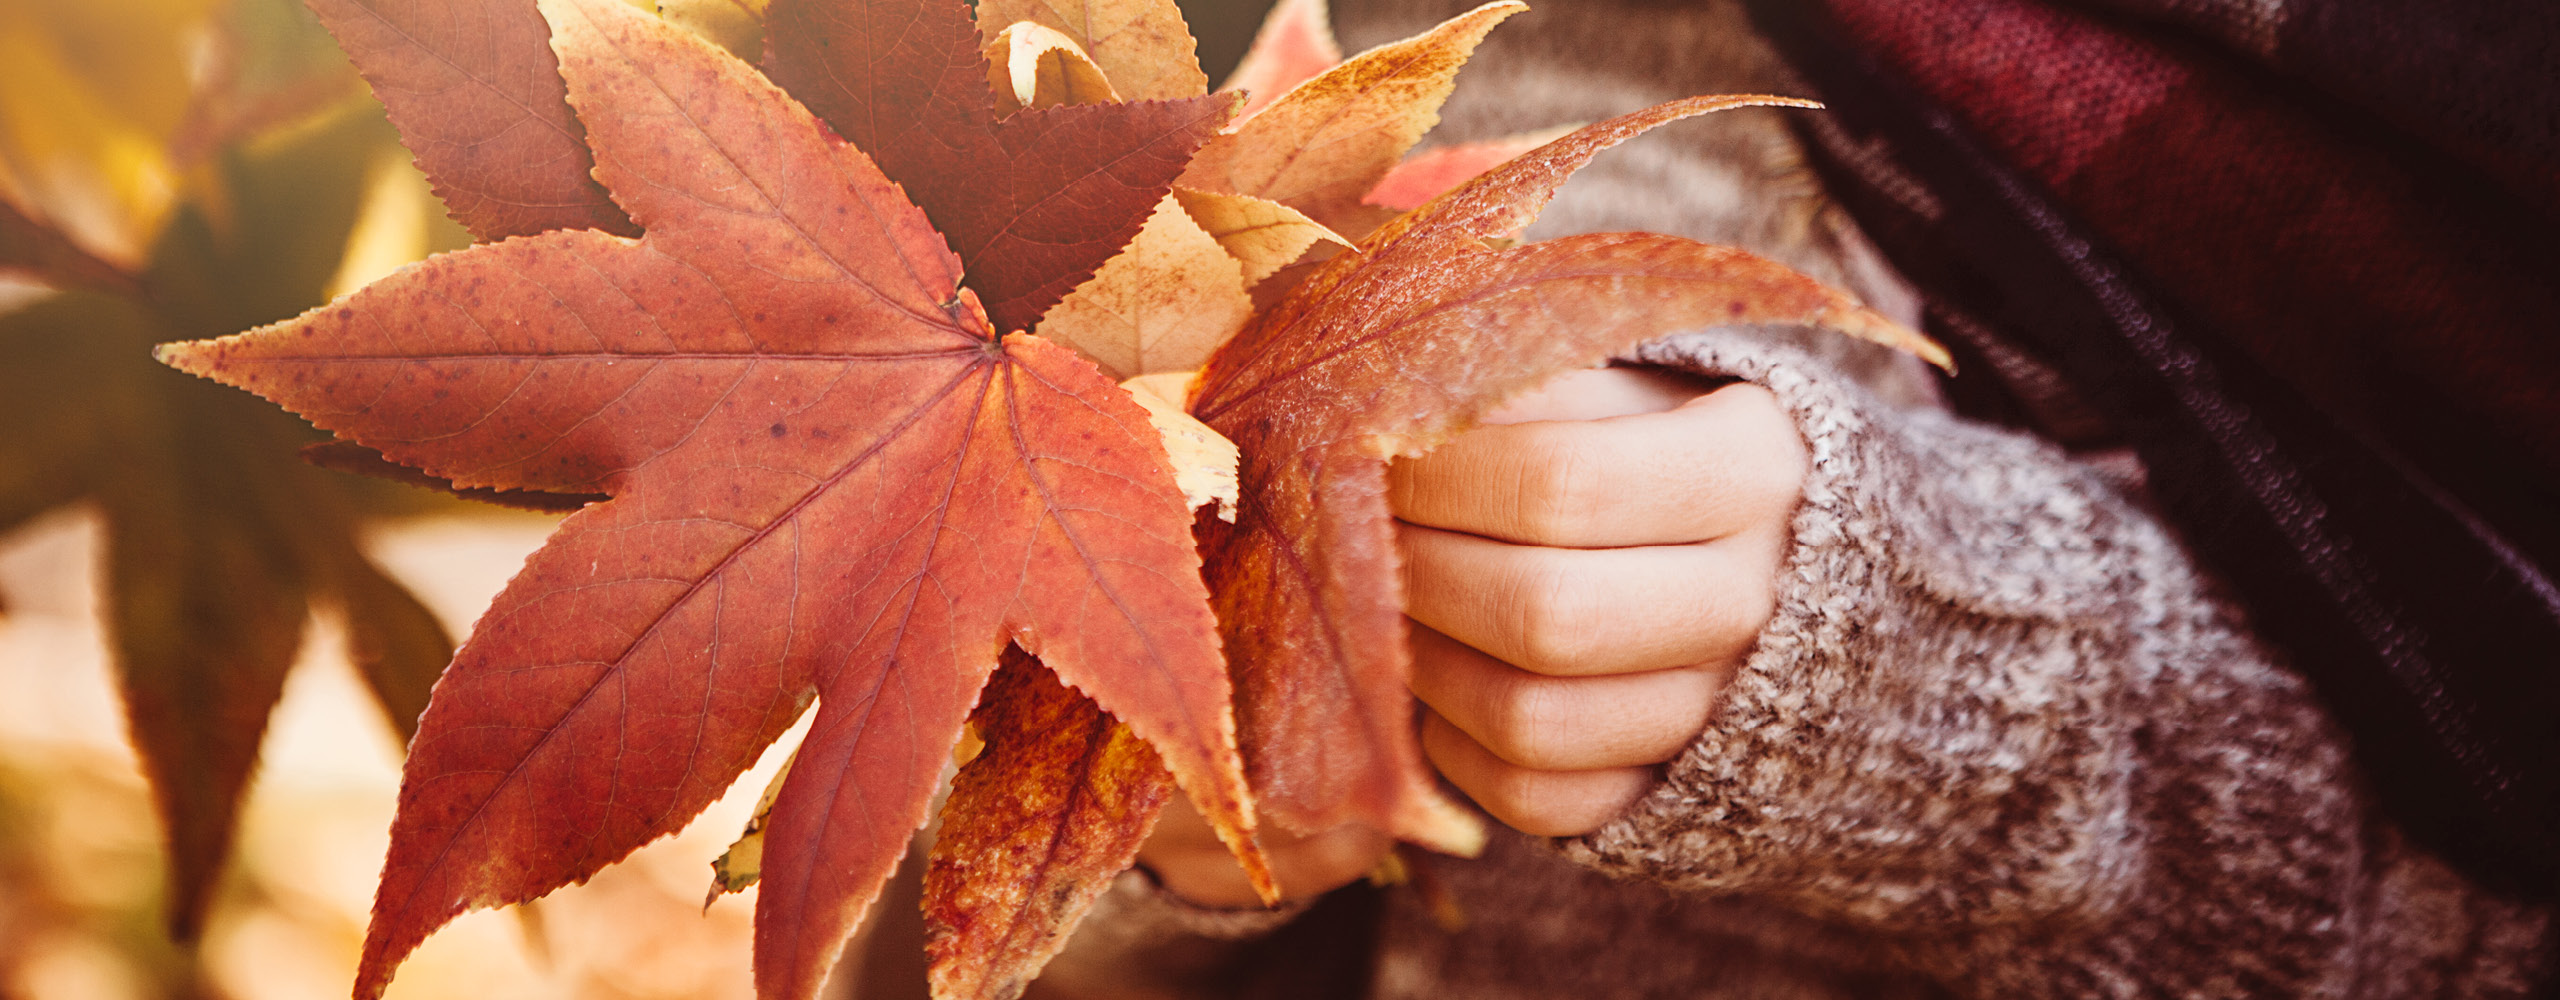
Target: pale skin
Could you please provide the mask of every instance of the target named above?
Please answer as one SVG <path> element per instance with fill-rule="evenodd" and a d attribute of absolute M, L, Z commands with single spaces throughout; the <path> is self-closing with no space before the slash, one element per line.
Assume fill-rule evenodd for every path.
<path fill-rule="evenodd" d="M 1722 691 L 1773 612 L 1776 581 L 1809 459 L 1794 426 L 1768 390 L 1743 383 L 1714 388 L 1675 374 L 1631 367 L 1572 372 L 1503 407 L 1483 425 L 1419 459 L 1392 465 L 1389 482 L 1404 562 L 1422 746 L 1432 765 L 1494 819 L 1529 834 L 1570 837 L 1597 829 L 1649 789 L 1660 770 L 1702 731 Z M 1141 851 L 1139 861 L 1177 896 L 1214 908 L 1257 905 L 1241 871 L 1197 814 L 1177 804 Z M 1287 898 L 1316 896 L 1370 873 L 1391 845 L 1385 836 L 1356 823 L 1307 837 L 1267 828 L 1262 841 Z"/>

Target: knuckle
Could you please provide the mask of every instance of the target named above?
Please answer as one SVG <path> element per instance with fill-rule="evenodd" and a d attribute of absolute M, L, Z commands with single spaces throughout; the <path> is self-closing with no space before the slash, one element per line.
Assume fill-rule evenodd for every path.
<path fill-rule="evenodd" d="M 1571 664 L 1588 652 L 1589 641 L 1584 624 L 1589 612 L 1585 595 L 1589 588 L 1580 585 L 1575 574 L 1552 558 L 1535 558 L 1523 574 L 1515 603 L 1513 627 L 1514 645 L 1524 662 L 1517 665 L 1541 672 Z"/>
<path fill-rule="evenodd" d="M 1597 498 L 1593 495 L 1594 461 L 1587 447 L 1569 436 L 1551 433 L 1535 438 L 1524 454 L 1518 489 L 1519 501 L 1515 514 L 1518 530 L 1532 542 L 1554 542 L 1575 539 L 1590 525 Z"/>
<path fill-rule="evenodd" d="M 1488 747 L 1507 762 L 1530 767 L 1546 767 L 1555 764 L 1553 750 L 1557 734 L 1564 731 L 1561 703 L 1550 686 L 1536 683 L 1512 683 L 1498 694 L 1491 725 L 1494 746 Z"/>

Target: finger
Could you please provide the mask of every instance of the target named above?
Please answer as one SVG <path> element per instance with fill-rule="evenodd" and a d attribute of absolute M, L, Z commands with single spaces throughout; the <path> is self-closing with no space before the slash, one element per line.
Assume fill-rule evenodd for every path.
<path fill-rule="evenodd" d="M 1249 878 L 1209 825 L 1187 801 L 1178 797 L 1166 807 L 1156 830 L 1140 849 L 1138 862 L 1155 875 L 1159 883 L 1180 898 L 1204 906 L 1224 908 L 1260 907 L 1262 903 Z M 1300 899 L 1330 891 L 1371 872 L 1393 844 L 1391 838 L 1362 824 L 1347 823 L 1315 835 L 1298 835 L 1267 825 L 1258 837 L 1285 899 Z"/>
<path fill-rule="evenodd" d="M 1677 544 L 1719 538 L 1755 524 L 1786 518 L 1798 498 L 1808 459 L 1791 420 L 1766 388 L 1739 383 L 1700 397 L 1669 411 L 1596 420 L 1550 421 L 1478 427 L 1418 459 L 1399 461 L 1389 469 L 1390 502 L 1398 517 L 1411 523 L 1528 544 L 1585 547 Z"/>
<path fill-rule="evenodd" d="M 1715 389 L 1731 379 L 1709 379 L 1674 370 L 1644 366 L 1609 366 L 1569 371 L 1552 377 L 1536 388 L 1506 400 L 1480 419 L 1483 424 L 1508 424 L 1535 421 L 1584 420 L 1666 411 Z"/>
<path fill-rule="evenodd" d="M 1575 771 L 1544 771 L 1521 767 L 1501 760 L 1436 713 L 1425 710 L 1421 733 L 1424 750 L 1441 773 L 1496 819 L 1523 832 L 1540 836 L 1575 836 L 1596 830 L 1640 797 L 1654 783 L 1654 768 L 1638 767 Z"/>
<path fill-rule="evenodd" d="M 1682 751 L 1705 726 L 1717 694 L 1730 675 L 1730 666 L 1692 667 L 1610 676 L 1558 678 L 1531 673 L 1501 662 L 1424 626 L 1413 632 L 1414 668 L 1412 688 L 1422 701 L 1494 755 L 1511 764 L 1543 771 L 1585 770 L 1642 766 L 1667 761 Z"/>
<path fill-rule="evenodd" d="M 1774 572 L 1784 527 L 1777 526 L 1714 543 L 1610 549 L 1570 549 L 1510 544 L 1466 534 L 1404 525 L 1398 527 L 1409 616 L 1458 641 L 1525 670 L 1555 676 L 1617 674 L 1737 660 L 1745 653 L 1774 609 Z"/>

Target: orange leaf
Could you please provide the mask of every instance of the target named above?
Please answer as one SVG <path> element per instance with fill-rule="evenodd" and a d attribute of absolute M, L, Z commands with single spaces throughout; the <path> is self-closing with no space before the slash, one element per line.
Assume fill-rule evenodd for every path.
<path fill-rule="evenodd" d="M 1402 212 L 1411 210 L 1464 181 L 1572 132 L 1578 126 L 1568 125 L 1492 139 L 1433 148 L 1412 155 L 1388 172 L 1365 197 L 1366 203 Z"/>
<path fill-rule="evenodd" d="M 637 232 L 590 175 L 591 160 L 579 121 L 572 115 L 543 18 L 528 0 L 306 0 L 368 81 L 454 219 L 483 241 L 560 229 L 597 229 L 626 234 Z"/>
<path fill-rule="evenodd" d="M 1266 815 L 1306 833 L 1354 819 L 1445 850 L 1467 852 L 1480 834 L 1441 797 L 1413 739 L 1405 624 L 1385 482 L 1386 459 L 1421 452 L 1464 429 L 1501 400 L 1559 371 L 1592 364 L 1656 335 L 1715 324 L 1761 322 L 1821 325 L 1896 344 L 1918 337 L 1812 280 L 1741 251 L 1650 234 L 1599 234 L 1496 250 L 1486 240 L 1524 228 L 1564 179 L 1599 151 L 1665 121 L 1746 104 L 1804 105 L 1775 97 L 1690 98 L 1594 125 L 1511 161 L 1425 205 L 1329 261 L 1217 353 L 1202 375 L 1191 410 L 1242 447 L 1242 506 L 1237 524 L 1200 523 L 1208 571 L 1238 688 L 1238 719 L 1247 765 Z"/>
<path fill-rule="evenodd" d="M 1195 369 L 1244 324 L 1252 308 L 1240 264 L 1193 221 L 1173 198 L 1163 201 L 1127 250 L 1111 260 L 1044 317 L 1038 333 L 1074 348 L 1116 378 Z"/>
<path fill-rule="evenodd" d="M 1197 62 L 1195 43 L 1174 0 L 980 0 L 977 14 L 982 24 L 1004 25 L 1027 20 L 1057 30 L 1073 40 L 1092 59 L 1119 93 L 1134 100 L 1187 98 L 1205 94 L 1207 81 Z"/>
<path fill-rule="evenodd" d="M 1438 120 L 1438 110 L 1475 46 L 1498 22 L 1527 8 L 1515 0 L 1497 0 L 1449 20 L 1420 35 L 1365 52 L 1304 83 L 1203 147 L 1180 178 L 1182 186 L 1261 197 L 1287 205 L 1337 230 L 1357 234 L 1373 227 L 1375 214 L 1361 200 Z"/>
<path fill-rule="evenodd" d="M 1057 951 L 1094 901 L 1131 864 L 1175 787 L 1154 750 L 1084 696 L 1058 683 L 1031 655 L 1009 648 L 972 718 L 987 745 L 958 775 L 943 811 L 944 821 L 925 876 L 924 897 L 931 985 L 936 998 L 1015 998 Z"/>
<path fill-rule="evenodd" d="M 1129 242 L 1198 146 L 1230 120 L 1235 100 L 1226 96 L 1030 109 L 996 120 L 978 33 L 960 0 L 888 0 L 833 4 L 810 0 L 775 0 L 769 11 L 769 74 L 875 162 L 931 219 L 966 266 L 966 285 L 978 292 L 999 330 L 1028 329 L 1043 312 Z M 874 43 L 895 45 L 893 52 L 871 53 Z"/>
<path fill-rule="evenodd" d="M 1331 29 L 1326 0 L 1280 0 L 1271 9 L 1247 52 L 1220 90 L 1242 91 L 1248 96 L 1241 115 L 1251 117 L 1295 87 L 1342 63 L 1344 57 Z"/>
<path fill-rule="evenodd" d="M 526 900 L 585 877 L 698 813 L 816 698 L 816 717 L 766 826 L 756 959 L 760 993 L 787 1000 L 811 996 L 922 818 L 937 775 L 1005 641 L 1022 644 L 1157 748 L 1190 796 L 1248 852 L 1252 825 L 1226 707 L 1229 692 L 1181 498 L 1146 412 L 1089 364 L 1036 337 L 999 337 L 927 219 L 864 157 L 744 63 L 617 0 L 542 0 L 602 181 L 645 236 L 564 230 L 432 258 L 326 307 L 248 334 L 165 347 L 167 362 L 262 394 L 351 440 L 460 486 L 610 495 L 570 516 L 499 597 L 438 685 L 412 748 L 356 994 L 377 997 L 398 960 L 462 910 Z"/>

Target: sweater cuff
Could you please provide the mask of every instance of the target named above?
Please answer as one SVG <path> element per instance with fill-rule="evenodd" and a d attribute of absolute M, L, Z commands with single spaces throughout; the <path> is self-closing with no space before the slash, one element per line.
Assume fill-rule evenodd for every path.
<path fill-rule="evenodd" d="M 2110 707 L 2119 685 L 2091 670 L 2092 654 L 2124 638 L 2108 630 L 2128 566 L 2175 564 L 2164 539 L 2098 480 L 2038 443 L 1965 425 L 1934 411 L 1894 411 L 1802 354 L 1730 331 L 1705 331 L 1646 344 L 1636 361 L 1739 378 L 1768 387 L 1793 417 L 1811 456 L 1773 615 L 1705 731 L 1645 798 L 1599 831 L 1563 843 L 1569 858 L 1605 872 L 1693 890 L 1774 899 L 1811 915 L 1890 932 L 2039 919 L 2092 906 L 2131 865 L 2124 774 L 2129 734 Z"/>

